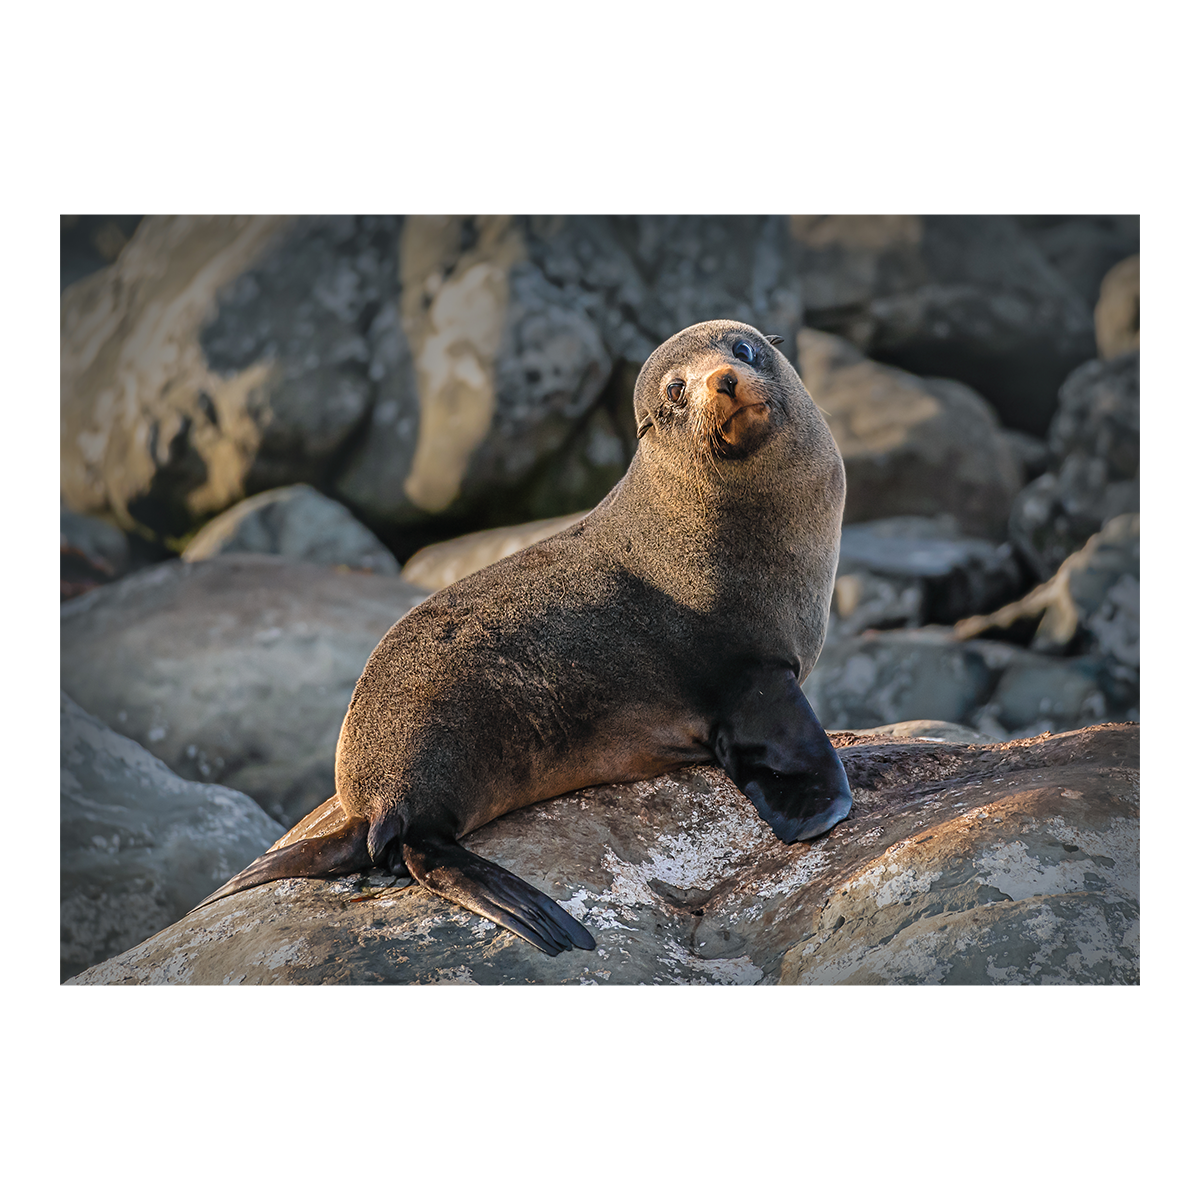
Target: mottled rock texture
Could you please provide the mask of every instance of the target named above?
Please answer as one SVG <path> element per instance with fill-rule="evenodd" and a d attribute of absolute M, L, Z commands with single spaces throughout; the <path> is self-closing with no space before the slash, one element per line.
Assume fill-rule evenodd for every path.
<path fill-rule="evenodd" d="M 61 797 L 60 812 L 61 966 L 63 979 L 132 946 L 181 918 L 188 909 L 264 851 L 284 830 L 247 796 L 220 785 L 185 781 L 136 743 L 115 733 L 80 708 L 64 692 L 60 702 Z"/>
<path fill-rule="evenodd" d="M 1114 516 L 1140 511 L 1140 353 L 1135 351 L 1109 361 L 1090 361 L 1074 371 L 1064 384 L 1049 435 L 1052 469 L 1022 489 L 1013 504 L 1009 520 L 1009 537 L 1037 577 L 1048 579 L 1065 559 Z"/>
<path fill-rule="evenodd" d="M 371 531 L 355 519 L 346 507 L 305 483 L 265 491 L 235 505 L 204 526 L 187 545 L 181 558 L 192 563 L 228 553 L 251 553 L 274 554 L 290 559 L 387 575 L 398 575 L 400 568 L 394 556 Z"/>
<path fill-rule="evenodd" d="M 110 514 L 122 527 L 171 542 L 251 493 L 303 481 L 345 501 L 378 531 L 403 540 L 412 527 L 460 528 L 553 516 L 594 505 L 623 473 L 635 446 L 629 404 L 635 372 L 653 348 L 682 327 L 717 315 L 747 320 L 792 342 L 803 313 L 794 242 L 782 217 L 153 217 L 143 220 L 115 264 L 67 288 L 62 301 L 62 487 L 67 503 L 78 512 Z"/>
<path fill-rule="evenodd" d="M 1133 668 L 1140 664 L 1140 513 L 1127 513 L 1113 518 L 1079 550 L 1066 558 L 1051 579 L 994 613 L 969 617 L 956 624 L 956 635 L 963 640 L 1009 628 L 1025 620 L 1038 622 L 1031 645 L 1035 651 L 1060 653 L 1079 648 L 1093 649 Z"/>
<path fill-rule="evenodd" d="M 1103 727 L 995 747 L 898 741 L 877 735 L 835 734 L 856 799 L 849 819 L 812 844 L 782 845 L 721 771 L 701 766 L 639 784 L 588 789 L 507 816 L 467 838 L 467 845 L 541 887 L 589 926 L 598 949 L 550 958 L 485 920 L 386 876 L 329 881 L 288 881 L 226 898 L 76 978 L 75 983 L 408 983 L 715 984 L 800 983 L 1078 984 L 1138 982 L 1138 729 L 1132 726 Z"/>
<path fill-rule="evenodd" d="M 105 724 L 145 746 L 185 779 L 223 783 L 253 797 L 272 816 L 288 827 L 333 793 L 333 762 L 337 736 L 354 686 L 372 649 L 391 625 L 426 595 L 398 578 L 356 573 L 264 555 L 231 554 L 196 563 L 173 561 L 143 570 L 61 606 L 61 673 L 63 689 Z"/>
<path fill-rule="evenodd" d="M 1136 669 L 1095 653 L 1069 658 L 1035 652 L 1012 643 L 977 638 L 960 642 L 953 629 L 927 625 L 916 629 L 869 631 L 826 644 L 803 689 L 825 728 L 865 728 L 925 718 L 965 725 L 996 741 L 1079 728 L 1101 721 L 1137 719 L 1138 689 Z"/>
<path fill-rule="evenodd" d="M 990 406 L 967 385 L 947 379 L 923 379 L 865 358 L 848 340 L 807 328 L 797 338 L 800 377 L 827 420 L 845 462 L 846 479 L 845 523 L 855 523 L 891 516 L 953 514 L 966 534 L 1002 538 L 1008 513 L 1023 480 L 1019 463 Z"/>
<path fill-rule="evenodd" d="M 989 607 L 1019 593 L 1023 577 L 1010 546 L 960 534 L 956 519 L 947 513 L 937 517 L 899 517 L 843 526 L 833 604 L 826 641 L 835 641 L 871 628 L 916 627 L 927 624 L 944 624 Z"/>
<path fill-rule="evenodd" d="M 1091 309 L 1094 300 L 1080 294 L 1094 268 L 1074 269 L 1067 254 L 1056 254 L 1057 267 L 1038 240 L 1043 229 L 1023 228 L 1019 220 L 1005 216 L 792 216 L 790 228 L 801 250 L 800 265 L 807 325 L 851 339 L 864 353 L 918 375 L 953 378 L 973 387 L 992 404 L 1006 425 L 1042 436 L 1054 411 L 1057 390 L 1070 370 L 1095 354 Z M 1137 248 L 1137 227 L 1120 231 L 1114 249 L 1090 257 L 1104 270 Z M 1075 226 L 1076 244 L 1097 242 L 1090 230 Z"/>

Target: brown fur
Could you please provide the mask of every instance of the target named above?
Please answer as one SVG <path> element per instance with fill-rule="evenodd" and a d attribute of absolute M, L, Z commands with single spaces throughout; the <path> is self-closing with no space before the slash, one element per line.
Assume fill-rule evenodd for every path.
<path fill-rule="evenodd" d="M 439 591 L 393 627 L 371 655 L 355 690 L 337 745 L 336 793 L 301 837 L 331 835 L 339 820 L 369 822 L 365 849 L 371 861 L 411 871 L 432 890 L 496 919 L 495 894 L 472 905 L 472 865 L 453 841 L 506 812 L 582 786 L 647 778 L 681 764 L 712 760 L 714 726 L 747 666 L 782 664 L 801 682 L 813 667 L 823 641 L 836 564 L 844 486 L 843 465 L 827 426 L 788 361 L 752 327 L 725 321 L 692 326 L 653 352 L 636 380 L 634 403 L 642 439 L 627 474 L 594 511 L 573 527 Z M 761 357 L 752 367 L 731 355 L 738 337 L 752 342 Z M 686 386 L 678 402 L 667 391 L 677 380 Z"/>

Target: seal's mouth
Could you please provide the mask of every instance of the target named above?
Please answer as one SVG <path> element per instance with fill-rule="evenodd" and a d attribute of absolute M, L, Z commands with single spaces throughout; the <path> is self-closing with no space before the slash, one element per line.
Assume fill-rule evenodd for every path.
<path fill-rule="evenodd" d="M 716 432 L 722 441 L 736 445 L 745 434 L 765 421 L 769 420 L 770 406 L 766 401 L 749 401 L 736 408 L 729 417 L 716 427 Z"/>

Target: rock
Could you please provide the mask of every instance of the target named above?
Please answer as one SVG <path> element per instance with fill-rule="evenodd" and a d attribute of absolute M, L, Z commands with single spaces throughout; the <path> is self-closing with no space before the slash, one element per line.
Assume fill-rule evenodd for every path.
<path fill-rule="evenodd" d="M 498 560 L 568 528 L 584 517 L 587 512 L 578 512 L 566 516 L 530 522 L 519 525 L 479 531 L 425 547 L 407 560 L 400 576 L 415 586 L 430 592 L 438 590 Z"/>
<path fill-rule="evenodd" d="M 171 561 L 136 573 L 62 605 L 61 686 L 98 719 L 146 747 L 185 779 L 223 783 L 253 797 L 272 816 L 288 827 L 333 793 L 333 759 L 337 736 L 354 686 L 372 649 L 391 625 L 426 595 L 398 578 L 354 573 L 272 556 L 229 554 L 200 562 Z"/>
<path fill-rule="evenodd" d="M 955 381 L 922 379 L 866 359 L 850 342 L 832 335 L 805 328 L 796 341 L 802 379 L 826 417 L 846 464 L 847 491 L 844 521 L 851 524 L 889 516 L 955 514 L 964 532 L 978 536 L 1003 536 L 1004 520 L 1021 485 L 1020 468 L 988 405 L 968 387 Z"/>
<path fill-rule="evenodd" d="M 912 720 L 899 722 L 864 730 L 832 731 L 831 737 L 841 734 L 849 734 L 859 738 L 886 738 L 904 741 L 922 741 L 977 744 L 990 740 L 978 731 L 962 725 L 938 720 Z"/>
<path fill-rule="evenodd" d="M 628 405 L 633 375 L 652 348 L 683 325 L 720 313 L 753 321 L 790 340 L 800 323 L 802 301 L 785 220 L 766 217 L 507 217 L 165 218 L 145 218 L 116 263 L 64 293 L 62 333 L 63 492 L 70 506 L 160 539 L 182 538 L 247 494 L 304 481 L 342 500 L 380 531 L 518 521 L 591 507 L 620 476 L 635 446 Z"/>
<path fill-rule="evenodd" d="M 1088 308 L 1094 307 L 1099 297 L 1104 276 L 1115 264 L 1138 251 L 1140 242 L 1140 220 L 1138 216 L 1105 215 L 1057 216 L 1017 216 L 1016 222 L 1036 244 L 1048 261 L 1073 288 Z"/>
<path fill-rule="evenodd" d="M 89 274 L 102 269 L 115 260 L 134 232 L 142 218 L 138 216 L 93 215 L 89 216 L 61 215 L 60 220 L 60 291 Z"/>
<path fill-rule="evenodd" d="M 1052 456 L 1048 445 L 1045 440 L 1018 430 L 1004 429 L 1002 432 L 1019 464 L 1024 482 L 1029 482 L 1046 472 L 1052 464 Z"/>
<path fill-rule="evenodd" d="M 124 532 L 107 522 L 74 513 L 60 506 L 60 598 L 66 600 L 119 577 L 127 571 L 131 560 L 130 547 Z"/>
<path fill-rule="evenodd" d="M 373 410 L 370 427 L 336 482 L 337 493 L 372 520 L 414 527 L 436 516 L 448 524 L 516 523 L 593 506 L 623 474 L 636 444 L 630 416 L 635 371 L 658 344 L 683 327 L 721 312 L 791 337 L 801 321 L 800 286 L 792 271 L 785 221 L 766 217 L 468 217 L 407 217 L 401 242 L 401 337 L 415 373 L 415 404 L 398 396 Z"/>
<path fill-rule="evenodd" d="M 768 333 L 782 336 L 784 348 L 790 348 L 803 316 L 803 291 L 798 272 L 801 248 L 789 232 L 788 219 L 776 216 L 715 216 L 643 215 L 607 217 L 533 217 L 521 221 L 531 260 L 547 279 L 578 300 L 597 325 L 613 360 L 639 366 L 660 343 L 684 327 L 719 316 L 745 321 Z M 632 377 L 622 405 L 632 407 Z"/>
<path fill-rule="evenodd" d="M 920 629 L 878 633 L 873 631 L 827 644 L 804 685 L 804 692 L 822 724 L 828 729 L 871 728 L 920 718 L 971 725 L 969 718 L 989 697 L 997 675 L 973 643 L 957 644 L 948 631 Z"/>
<path fill-rule="evenodd" d="M 1017 593 L 1023 578 L 1010 547 L 960 535 L 955 518 L 945 513 L 937 518 L 899 517 L 843 526 L 829 640 L 863 632 L 866 628 L 916 627 L 927 624 L 948 624 L 959 617 L 994 605 L 999 598 Z"/>
<path fill-rule="evenodd" d="M 1054 411 L 1057 390 L 1069 371 L 1095 353 L 1090 306 L 1050 263 L 1033 238 L 1010 216 L 812 216 L 791 218 L 791 230 L 799 248 L 808 326 L 850 338 L 865 354 L 922 376 L 950 377 L 974 388 L 994 407 L 1005 425 L 1043 436 Z"/>
<path fill-rule="evenodd" d="M 1013 737 L 1032 737 L 1044 733 L 1076 729 L 1099 721 L 1137 717 L 1136 700 L 1122 680 L 1114 677 L 1101 657 L 1090 656 L 1059 659 L 1021 655 L 1002 674 L 987 704 L 973 718 L 982 726 L 987 726 L 991 717 Z"/>
<path fill-rule="evenodd" d="M 189 909 L 265 850 L 284 830 L 248 797 L 223 786 L 185 781 L 136 743 L 115 733 L 80 708 L 64 693 L 60 699 L 62 773 L 61 778 L 60 870 L 63 979 L 119 953 L 183 917 Z"/>
<path fill-rule="evenodd" d="M 208 362 L 199 343 L 200 330 L 215 306 L 219 290 L 236 280 L 289 224 L 279 218 L 150 218 L 143 220 L 115 264 L 78 282 L 63 292 L 61 311 L 61 486 L 64 500 L 76 512 L 111 515 L 123 528 L 173 536 L 181 533 L 245 495 L 245 480 L 271 414 L 267 385 L 273 368 L 264 361 L 243 372 L 226 372 Z"/>
<path fill-rule="evenodd" d="M 1023 488 L 1013 504 L 1009 520 L 1010 539 L 1038 578 L 1048 579 L 1070 553 L 1078 549 L 1112 517 L 1140 510 L 1140 417 L 1139 413 L 1140 355 L 1136 352 L 1105 362 L 1095 360 L 1074 371 L 1062 388 L 1060 406 L 1050 430 L 1049 443 L 1055 468 Z"/>
<path fill-rule="evenodd" d="M 525 221 L 506 217 L 408 217 L 399 244 L 400 291 L 391 332 L 396 362 L 403 360 L 413 386 L 391 395 L 374 411 L 369 435 L 360 441 L 338 478 L 335 490 L 370 518 L 405 525 L 423 523 L 432 514 L 464 519 L 497 491 L 511 491 L 561 448 L 599 400 L 613 366 L 599 330 L 580 300 L 549 281 L 530 259 Z"/>
<path fill-rule="evenodd" d="M 691 983 L 1138 983 L 1138 728 L 1104 726 L 1055 737 L 988 747 L 837 735 L 856 801 L 847 821 L 813 844 L 782 845 L 720 770 L 699 766 L 642 783 L 586 789 L 501 818 L 466 838 L 470 848 L 530 880 L 568 907 L 595 934 L 598 950 L 548 957 L 478 916 L 384 876 L 282 882 L 229 897 L 80 975 L 73 983 Z"/>
<path fill-rule="evenodd" d="M 1140 349 L 1140 256 L 1134 255 L 1116 264 L 1104 277 L 1094 312 L 1097 348 L 1100 359 L 1109 360 Z"/>
<path fill-rule="evenodd" d="M 399 565 L 393 555 L 373 533 L 354 518 L 347 508 L 304 483 L 270 490 L 240 502 L 203 527 L 189 543 L 182 556 L 185 561 L 194 562 L 229 553 L 263 553 L 330 566 L 343 565 L 352 569 L 387 575 L 399 574 Z"/>
<path fill-rule="evenodd" d="M 1067 557 L 1053 577 L 1020 599 L 989 615 L 973 616 L 957 623 L 954 635 L 964 641 L 993 631 L 1009 629 L 1023 621 L 1039 621 L 1031 647 L 1042 653 L 1061 654 L 1073 649 L 1093 649 L 1127 666 L 1139 666 L 1140 514 L 1132 513 L 1113 518 L 1078 551 Z"/>

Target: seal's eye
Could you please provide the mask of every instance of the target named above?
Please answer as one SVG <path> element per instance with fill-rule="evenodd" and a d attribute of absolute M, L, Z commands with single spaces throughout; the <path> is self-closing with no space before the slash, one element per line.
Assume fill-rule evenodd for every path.
<path fill-rule="evenodd" d="M 755 349 L 747 341 L 740 340 L 733 345 L 733 355 L 740 360 L 751 365 L 755 362 L 756 356 Z"/>
<path fill-rule="evenodd" d="M 670 400 L 674 403 L 679 403 L 685 389 L 684 381 L 676 380 L 670 383 L 667 388 L 667 394 Z"/>

